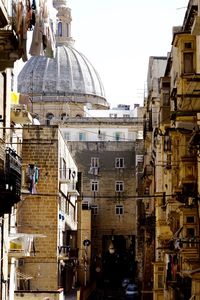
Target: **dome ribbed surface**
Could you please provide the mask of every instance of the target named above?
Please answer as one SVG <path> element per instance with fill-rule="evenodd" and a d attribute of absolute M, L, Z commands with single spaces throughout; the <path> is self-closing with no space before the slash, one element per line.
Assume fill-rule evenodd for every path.
<path fill-rule="evenodd" d="M 84 55 L 72 47 L 70 46 L 63 45 L 61 46 L 57 46 L 55 59 L 48 58 L 43 56 L 31 57 L 24 66 L 18 77 L 18 91 L 25 94 L 44 95 L 72 95 L 76 94 L 81 95 L 94 95 L 105 99 L 104 89 L 100 77 L 92 65 Z"/>

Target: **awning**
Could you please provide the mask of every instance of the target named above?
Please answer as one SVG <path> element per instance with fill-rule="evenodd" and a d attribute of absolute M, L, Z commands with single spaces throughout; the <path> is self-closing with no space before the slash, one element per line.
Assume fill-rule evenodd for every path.
<path fill-rule="evenodd" d="M 10 242 L 11 241 L 15 239 L 27 237 L 27 238 L 30 237 L 28 238 L 33 238 L 42 237 L 40 238 L 44 237 L 42 238 L 46 237 L 45 235 L 41 234 L 36 234 L 20 233 L 10 233 L 9 238 Z"/>

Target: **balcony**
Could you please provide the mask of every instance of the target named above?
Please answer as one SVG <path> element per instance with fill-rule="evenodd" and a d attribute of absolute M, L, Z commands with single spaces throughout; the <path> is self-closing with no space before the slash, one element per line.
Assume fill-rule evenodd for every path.
<path fill-rule="evenodd" d="M 14 64 L 14 62 L 22 57 L 23 53 L 22 52 L 24 51 L 20 51 L 19 46 L 19 37 L 16 30 L 17 21 L 16 2 L 12 0 L 12 5 L 10 8 L 10 2 L 7 3 L 7 7 L 5 4 L 7 2 L 1 0 L 0 3 L 0 71 L 2 71 L 6 69 L 7 68 L 13 68 Z M 9 9 L 10 13 L 7 13 Z"/>
<path fill-rule="evenodd" d="M 143 128 L 144 136 L 145 138 L 150 131 L 151 133 L 153 129 L 151 120 L 147 119 L 145 119 L 143 124 Z"/>
<path fill-rule="evenodd" d="M 200 35 L 200 16 L 196 15 L 194 19 L 194 20 L 191 30 L 191 34 L 194 35 Z"/>
<path fill-rule="evenodd" d="M 76 188 L 76 182 L 71 182 L 68 187 L 68 194 L 71 196 L 79 196 L 79 194 Z"/>
<path fill-rule="evenodd" d="M 154 169 L 152 164 L 148 164 L 150 165 L 146 165 L 143 170 L 143 178 L 145 178 L 149 176 L 153 175 Z"/>
<path fill-rule="evenodd" d="M 10 213 L 11 209 L 12 206 L 16 203 L 20 201 L 21 189 L 21 159 L 11 148 L 7 148 L 6 150 L 6 154 L 5 165 L 4 170 L 0 170 L 0 215 L 3 215 L 5 213 Z"/>
<path fill-rule="evenodd" d="M 196 182 L 193 182 L 189 183 L 184 183 L 178 188 L 180 189 L 174 190 L 174 192 L 176 196 L 176 200 L 182 203 L 188 203 L 189 200 L 187 199 L 190 197 L 195 198 L 197 194 L 197 184 Z"/>
<path fill-rule="evenodd" d="M 11 233 L 9 237 L 9 246 L 8 253 L 10 257 L 22 258 L 24 257 L 35 256 L 36 254 L 35 246 L 34 243 L 34 239 L 37 238 L 42 238 L 47 237 L 41 234 L 36 234 L 18 233 Z"/>
<path fill-rule="evenodd" d="M 6 68 L 13 68 L 14 66 L 14 62 L 20 58 L 19 56 L 18 49 L 18 38 L 14 31 L 12 30 L 0 30 L 0 71 L 2 71 Z"/>
<path fill-rule="evenodd" d="M 66 166 L 62 166 L 59 171 L 60 176 L 59 177 L 59 182 L 62 183 L 71 183 L 76 181 L 76 171 L 70 168 L 66 168 Z"/>
<path fill-rule="evenodd" d="M 0 2 L 0 28 L 2 28 L 6 26 L 6 24 L 7 26 L 9 22 L 7 12 L 3 2 L 1 0 Z"/>
<path fill-rule="evenodd" d="M 190 30 L 196 16 L 198 11 L 198 7 L 197 2 L 196 0 L 189 0 L 189 1 L 186 13 L 185 14 L 184 20 L 182 28 L 183 31 L 188 31 Z"/>
<path fill-rule="evenodd" d="M 200 146 L 200 132 L 198 131 L 196 131 L 191 137 L 190 141 L 189 142 L 189 147 L 190 149 L 194 149 L 199 150 Z"/>
<path fill-rule="evenodd" d="M 78 257 L 78 248 L 72 248 L 68 245 L 64 246 L 59 246 L 58 249 L 59 255 L 59 259 L 62 260 L 77 259 Z"/>
<path fill-rule="evenodd" d="M 196 182 L 197 178 L 197 171 L 195 159 L 194 157 L 185 156 L 181 156 L 180 165 L 180 171 L 179 173 L 180 177 L 179 186 L 182 187 L 185 185 L 183 184 L 193 184 Z"/>

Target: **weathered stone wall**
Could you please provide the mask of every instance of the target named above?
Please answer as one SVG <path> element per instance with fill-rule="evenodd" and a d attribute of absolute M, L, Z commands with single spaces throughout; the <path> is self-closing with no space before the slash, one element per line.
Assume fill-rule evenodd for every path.
<path fill-rule="evenodd" d="M 57 232 L 58 224 L 58 131 L 57 127 L 50 128 L 37 126 L 39 127 L 32 127 L 24 130 L 24 135 L 22 152 L 23 162 L 23 173 L 25 178 L 27 178 L 26 174 L 28 165 L 31 164 L 35 164 L 39 169 L 39 177 L 35 189 L 35 193 L 33 194 L 28 193 L 28 189 L 22 196 L 22 200 L 18 205 L 18 221 L 17 219 L 18 231 L 25 233 L 40 234 L 46 237 L 36 238 L 35 243 L 35 257 L 25 258 L 25 263 L 20 267 L 20 271 L 33 277 L 30 283 L 30 289 L 47 290 L 56 290 L 58 282 L 57 275 L 57 244 L 58 236 Z"/>
<path fill-rule="evenodd" d="M 82 201 L 88 200 L 91 206 L 94 205 L 98 205 L 98 215 L 92 217 L 92 248 L 102 252 L 103 248 L 102 241 L 104 235 L 123 235 L 127 239 L 128 236 L 136 234 L 136 187 L 135 164 L 135 152 L 137 148 L 136 143 L 132 142 L 68 142 L 69 148 L 73 155 L 79 167 L 79 170 L 83 172 L 83 184 Z M 99 157 L 99 169 L 97 176 L 90 174 L 91 157 Z M 115 190 L 115 181 L 124 181 L 124 191 L 119 195 Z M 120 158 L 118 157 L 124 158 L 124 168 L 118 170 L 115 166 L 115 158 Z M 99 191 L 95 193 L 91 191 L 91 180 L 99 180 Z M 116 215 L 115 210 L 116 205 L 123 205 L 124 211 L 123 215 Z"/>
<path fill-rule="evenodd" d="M 48 292 L 49 293 L 42 291 L 43 292 L 35 291 L 27 292 L 29 291 L 25 291 L 21 292 L 15 292 L 14 300 L 22 299 L 23 297 L 23 300 L 40 300 L 44 299 L 59 300 L 63 300 L 63 293 L 62 291 Z"/>

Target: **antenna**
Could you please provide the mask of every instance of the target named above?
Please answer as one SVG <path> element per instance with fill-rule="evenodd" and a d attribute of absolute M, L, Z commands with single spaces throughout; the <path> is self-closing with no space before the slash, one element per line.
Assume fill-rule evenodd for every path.
<path fill-rule="evenodd" d="M 176 8 L 177 10 L 182 9 L 184 9 L 188 7 L 186 6 L 182 7 Z"/>

